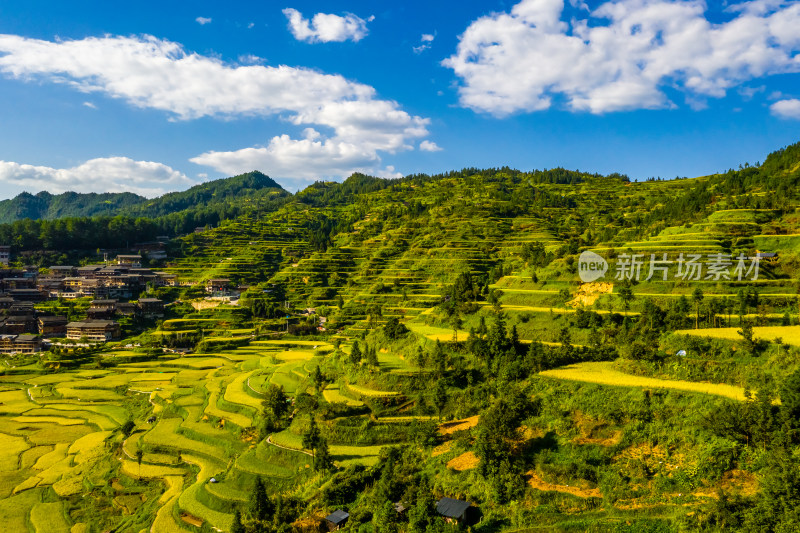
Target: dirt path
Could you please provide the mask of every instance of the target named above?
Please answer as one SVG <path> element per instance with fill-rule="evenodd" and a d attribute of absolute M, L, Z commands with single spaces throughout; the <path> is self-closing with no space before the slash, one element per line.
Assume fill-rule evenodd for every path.
<path fill-rule="evenodd" d="M 313 453 L 303 450 L 296 449 L 283 446 L 277 444 L 271 441 L 271 435 L 266 438 L 268 439 L 267 440 L 268 444 L 272 445 L 281 449 L 282 449 L 295 452 L 303 453 L 309 456 L 313 457 Z"/>

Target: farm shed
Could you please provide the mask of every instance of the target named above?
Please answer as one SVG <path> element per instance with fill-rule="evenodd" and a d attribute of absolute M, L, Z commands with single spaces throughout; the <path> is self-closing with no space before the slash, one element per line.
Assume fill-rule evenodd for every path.
<path fill-rule="evenodd" d="M 349 513 L 339 509 L 328 515 L 325 519 L 329 531 L 333 531 L 337 530 L 344 525 L 347 521 L 349 517 Z"/>
<path fill-rule="evenodd" d="M 463 523 L 467 517 L 467 511 L 471 506 L 470 502 L 444 497 L 437 502 L 436 509 L 437 513 L 445 518 L 446 522 L 454 522 Z"/>

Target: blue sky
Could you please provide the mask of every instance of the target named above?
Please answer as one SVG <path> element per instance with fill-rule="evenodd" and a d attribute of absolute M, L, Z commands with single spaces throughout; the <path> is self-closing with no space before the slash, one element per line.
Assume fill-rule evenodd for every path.
<path fill-rule="evenodd" d="M 253 169 L 261 170 L 292 191 L 319 179 L 342 179 L 355 170 L 387 177 L 473 167 L 509 166 L 521 169 L 562 167 L 600 173 L 623 172 L 635 179 L 702 175 L 761 160 L 770 151 L 800 140 L 800 2 L 765 0 L 725 4 L 680 0 L 618 0 L 614 2 L 546 0 L 446 2 L 66 2 L 33 1 L 0 3 L 0 198 L 26 191 L 132 191 L 149 196 Z"/>

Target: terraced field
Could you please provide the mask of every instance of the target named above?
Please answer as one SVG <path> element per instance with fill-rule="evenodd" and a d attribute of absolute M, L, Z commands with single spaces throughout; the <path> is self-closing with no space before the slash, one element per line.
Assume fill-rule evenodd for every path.
<path fill-rule="evenodd" d="M 211 355 L 165 356 L 155 360 L 121 364 L 108 370 L 20 376 L 0 389 L 0 476 L 7 476 L 8 494 L 39 499 L 39 492 L 50 486 L 65 499 L 81 491 L 88 482 L 102 488 L 109 482 L 97 476 L 111 468 L 124 483 L 112 482 L 115 501 L 138 508 L 144 501 L 124 487 L 150 481 L 149 490 L 157 490 L 152 508 L 154 531 L 184 531 L 179 515 L 188 514 L 217 529 L 228 530 L 232 520 L 232 502 L 246 502 L 254 474 L 263 477 L 276 486 L 289 488 L 302 485 L 310 476 L 308 451 L 302 450 L 301 436 L 293 430 L 284 431 L 252 446 L 253 423 L 262 406 L 263 392 L 271 384 L 281 385 L 289 396 L 313 390 L 308 374 L 335 350 L 333 346 L 315 341 L 261 341 Z M 61 501 L 38 505 L 8 519 L 31 524 L 38 531 L 69 531 L 80 519 L 71 517 Z M 365 405 L 357 397 L 376 399 L 397 397 L 399 393 L 348 384 L 344 395 L 335 384 L 329 384 L 320 399 L 353 407 Z M 334 460 L 342 466 L 375 464 L 382 446 L 353 446 L 337 444 L 330 447 Z M 398 356 L 380 354 L 388 369 L 409 369 Z M 130 419 L 136 423 L 127 439 L 119 430 Z M 107 451 L 118 445 L 121 453 L 109 464 Z M 208 483 L 212 476 L 221 482 Z"/>
<path fill-rule="evenodd" d="M 541 372 L 541 375 L 553 378 L 615 386 L 657 389 L 670 389 L 722 396 L 742 401 L 745 397 L 743 388 L 724 384 L 702 383 L 680 380 L 668 380 L 630 375 L 614 369 L 613 362 L 586 362 L 571 365 L 556 369 Z"/>

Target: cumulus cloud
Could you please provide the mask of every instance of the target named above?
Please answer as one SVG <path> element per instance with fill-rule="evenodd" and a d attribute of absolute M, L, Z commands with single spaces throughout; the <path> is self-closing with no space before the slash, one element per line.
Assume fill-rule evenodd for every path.
<path fill-rule="evenodd" d="M 434 142 L 427 140 L 425 140 L 420 143 L 419 149 L 422 151 L 433 152 L 442 151 L 443 149 Z"/>
<path fill-rule="evenodd" d="M 302 139 L 294 139 L 285 134 L 272 138 L 266 146 L 251 147 L 235 151 L 223 152 L 209 151 L 191 159 L 195 163 L 211 167 L 229 175 L 239 174 L 255 168 L 268 169 L 271 176 L 283 178 L 282 184 L 288 188 L 298 188 L 319 179 L 335 179 L 358 171 L 373 174 L 381 174 L 380 159 L 374 150 L 360 145 L 336 139 L 323 139 L 318 135 L 308 135 Z"/>
<path fill-rule="evenodd" d="M 420 45 L 412 47 L 415 53 L 419 54 L 426 50 L 430 48 L 435 37 L 435 35 L 431 34 L 422 34 L 420 40 Z"/>
<path fill-rule="evenodd" d="M 771 112 L 778 117 L 788 119 L 795 119 L 800 120 L 800 99 L 787 99 L 775 102 L 770 107 Z"/>
<path fill-rule="evenodd" d="M 235 168 L 237 172 L 259 169 L 275 177 L 308 176 L 310 171 L 320 172 L 328 166 L 342 176 L 355 169 L 381 171 L 380 154 L 413 149 L 418 140 L 428 135 L 429 119 L 408 114 L 394 101 L 379 99 L 373 87 L 306 68 L 252 64 L 253 58 L 243 58 L 235 65 L 216 58 L 186 52 L 179 44 L 149 36 L 88 38 L 81 40 L 53 42 L 0 34 L 0 73 L 22 80 L 46 80 L 67 85 L 85 93 L 100 93 L 126 101 L 135 106 L 166 111 L 177 121 L 204 117 L 232 117 L 244 115 L 277 115 L 298 127 L 312 127 L 321 134 L 317 140 L 275 138 L 262 148 L 255 147 L 223 154 L 216 152 L 214 158 L 205 154 L 194 159 L 219 170 Z M 252 150 L 266 150 L 272 157 L 260 160 L 276 166 L 252 166 Z M 294 171 L 280 162 L 294 160 L 299 166 Z M 300 149 L 306 149 L 306 160 L 293 159 Z M 280 157 L 280 150 L 286 150 L 286 157 Z M 346 162 L 353 165 L 345 171 Z M 238 158 L 240 165 L 232 164 Z"/>
<path fill-rule="evenodd" d="M 187 187 L 195 183 L 182 173 L 162 163 L 135 160 L 125 157 L 93 158 L 75 167 L 63 169 L 4 161 L 0 161 L 0 181 L 37 192 L 43 190 L 53 193 L 60 193 L 68 191 L 81 192 L 97 192 L 99 184 L 104 192 L 133 192 L 150 198 L 170 191 Z"/>
<path fill-rule="evenodd" d="M 194 20 L 201 25 L 205 25 L 212 22 L 212 18 L 202 17 L 198 17 Z"/>
<path fill-rule="evenodd" d="M 564 22 L 564 0 L 523 0 L 506 13 L 493 14 L 474 21 L 461 36 L 456 53 L 443 61 L 463 82 L 459 89 L 461 105 L 500 116 L 515 112 L 544 110 L 561 100 L 570 110 L 597 113 L 646 108 L 674 107 L 665 93 L 666 88 L 684 91 L 688 103 L 724 96 L 729 88 L 767 75 L 800 72 L 800 32 L 800 3 L 775 0 L 756 0 L 737 4 L 723 23 L 712 23 L 705 16 L 705 3 L 701 0 L 620 0 L 603 3 L 588 13 L 579 10 L 569 22 Z"/>
<path fill-rule="evenodd" d="M 368 34 L 367 23 L 374 20 L 374 16 L 366 20 L 352 14 L 347 14 L 343 16 L 332 14 L 318 13 L 313 16 L 311 20 L 305 19 L 298 10 L 291 8 L 285 8 L 282 13 L 288 18 L 288 26 L 295 39 L 312 43 L 339 42 L 350 40 L 356 42 L 362 39 Z"/>

